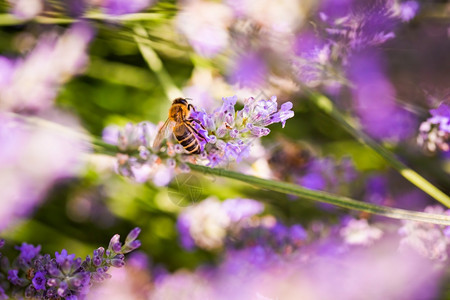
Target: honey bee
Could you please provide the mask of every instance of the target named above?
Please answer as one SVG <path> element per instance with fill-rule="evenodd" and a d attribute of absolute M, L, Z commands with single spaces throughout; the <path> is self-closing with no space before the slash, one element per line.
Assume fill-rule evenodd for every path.
<path fill-rule="evenodd" d="M 206 138 L 193 126 L 192 122 L 196 122 L 203 128 L 204 128 L 200 121 L 190 117 L 190 110 L 195 110 L 194 106 L 188 103 L 185 98 L 178 98 L 174 99 L 170 108 L 168 118 L 161 128 L 160 128 L 153 144 L 153 149 L 159 149 L 163 140 L 169 136 L 171 131 L 177 140 L 189 154 L 200 154 L 201 152 L 199 138 L 206 140 Z"/>

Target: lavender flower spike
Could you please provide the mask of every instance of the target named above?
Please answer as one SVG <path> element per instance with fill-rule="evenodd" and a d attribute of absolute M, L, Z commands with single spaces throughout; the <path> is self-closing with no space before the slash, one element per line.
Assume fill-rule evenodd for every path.
<path fill-rule="evenodd" d="M 105 13 L 112 15 L 120 15 L 139 12 L 139 11 L 143 10 L 151 5 L 155 1 L 151 0 L 104 0 L 101 5 Z"/>
<path fill-rule="evenodd" d="M 418 144 L 423 146 L 432 153 L 438 149 L 446 152 L 450 151 L 450 106 L 444 103 L 442 103 L 438 108 L 430 110 L 432 117 L 428 119 L 420 125 L 419 131 L 419 135 L 417 139 Z"/>
<path fill-rule="evenodd" d="M 250 156 L 250 151 L 255 140 L 269 134 L 271 130 L 266 126 L 276 123 L 281 123 L 284 128 L 287 119 L 294 117 L 292 102 L 284 102 L 278 110 L 277 97 L 273 96 L 269 100 L 250 98 L 244 99 L 244 109 L 236 111 L 235 106 L 238 100 L 237 96 L 222 98 L 223 102 L 222 106 L 216 109 L 210 114 L 203 108 L 196 107 L 191 110 L 190 117 L 196 121 L 191 123 L 196 130 L 201 153 L 197 155 L 189 155 L 173 136 L 169 136 L 164 144 L 158 150 L 150 147 L 158 132 L 158 127 L 148 122 L 143 122 L 136 125 L 127 124 L 123 130 L 111 127 L 105 128 L 103 136 L 105 141 L 117 145 L 118 149 L 116 171 L 123 176 L 129 177 L 138 182 L 144 182 L 150 179 L 158 186 L 167 185 L 177 173 L 190 171 L 187 162 L 206 165 L 211 167 L 227 165 L 231 162 L 240 162 Z"/>
<path fill-rule="evenodd" d="M 116 245 L 121 245 L 119 239 L 119 235 L 115 235 L 112 239 L 112 247 L 115 251 L 105 250 L 101 247 L 94 251 L 92 258 L 88 255 L 84 261 L 80 258 L 75 258 L 75 254 L 68 254 L 67 250 L 63 249 L 60 253 L 56 252 L 54 259 L 48 254 L 40 254 L 40 246 L 35 247 L 24 242 L 21 247 L 15 247 L 20 251 L 20 255 L 11 263 L 2 264 L 2 272 L 8 273 L 7 278 L 0 276 L 0 299 L 9 299 L 10 296 L 15 297 L 21 294 L 27 298 L 38 299 L 83 299 L 89 291 L 91 285 L 95 282 L 103 281 L 111 276 L 107 272 L 111 266 L 116 267 L 122 267 L 125 263 L 124 258 L 124 254 L 133 250 L 140 246 L 140 242 L 136 239 L 140 231 L 137 227 L 128 235 L 132 237 L 125 244 L 123 251 Z M 1 254 L 3 261 L 8 259 Z"/>
<path fill-rule="evenodd" d="M 2 65 L 2 73 L 6 70 L 6 74 L 2 74 L 0 79 L 0 111 L 7 111 L 36 113 L 44 111 L 48 109 L 52 106 L 61 86 L 68 81 L 71 77 L 82 73 L 88 61 L 87 48 L 94 34 L 93 29 L 86 23 L 78 23 L 73 25 L 61 35 L 54 33 L 47 33 L 42 35 L 37 42 L 35 47 L 22 59 L 18 59 L 8 62 L 7 58 L 1 56 L 0 61 Z"/>

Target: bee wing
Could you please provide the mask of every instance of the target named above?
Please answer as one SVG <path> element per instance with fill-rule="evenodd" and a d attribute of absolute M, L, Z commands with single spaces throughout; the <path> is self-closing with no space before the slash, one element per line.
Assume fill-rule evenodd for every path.
<path fill-rule="evenodd" d="M 175 122 L 170 120 L 171 119 L 167 119 L 166 121 L 159 130 L 153 144 L 152 148 L 156 150 L 158 150 L 160 147 L 163 140 L 169 136 L 169 135 L 172 131 L 173 127 L 175 124 Z"/>

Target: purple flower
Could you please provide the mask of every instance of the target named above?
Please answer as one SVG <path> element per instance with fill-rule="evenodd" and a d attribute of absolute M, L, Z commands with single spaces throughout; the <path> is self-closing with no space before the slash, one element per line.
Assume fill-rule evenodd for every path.
<path fill-rule="evenodd" d="M 418 5 L 416 1 L 407 1 L 401 3 L 397 1 L 379 1 L 329 0 L 320 2 L 318 9 L 318 14 L 314 23 L 314 28 L 304 30 L 298 35 L 294 44 L 292 62 L 295 74 L 300 82 L 311 87 L 316 87 L 321 85 L 329 91 L 334 92 L 343 85 L 348 85 L 343 67 L 347 66 L 352 55 L 356 52 L 364 51 L 384 43 L 389 40 L 394 38 L 396 29 L 401 21 L 410 21 L 418 11 Z"/>
<path fill-rule="evenodd" d="M 118 144 L 120 133 L 120 128 L 116 126 L 108 126 L 104 128 L 102 132 L 102 140 L 109 144 L 116 145 Z"/>
<path fill-rule="evenodd" d="M 177 219 L 176 227 L 179 234 L 179 240 L 182 247 L 187 250 L 192 250 L 194 249 L 196 244 L 189 231 L 190 229 L 191 224 L 190 223 L 190 219 L 189 215 L 185 214 L 180 214 Z"/>
<path fill-rule="evenodd" d="M 40 245 L 36 246 L 36 247 L 31 244 L 28 244 L 24 242 L 20 247 L 17 246 L 14 248 L 20 251 L 20 253 L 19 257 L 23 259 L 26 263 L 30 263 L 32 259 L 36 257 L 39 253 L 41 249 L 41 247 Z"/>
<path fill-rule="evenodd" d="M 339 73 L 334 69 L 331 55 L 332 49 L 332 43 L 315 33 L 311 31 L 305 31 L 297 36 L 293 46 L 293 52 L 294 56 L 293 63 L 294 71 L 299 81 L 311 87 L 315 87 L 321 84 L 323 84 L 327 86 L 338 83 L 338 79 L 332 73 Z"/>
<path fill-rule="evenodd" d="M 401 208 L 418 211 L 423 210 L 428 204 L 429 206 L 429 197 L 422 191 L 417 189 L 413 189 L 411 190 L 407 190 L 401 194 L 395 196 L 395 198 L 390 201 L 395 201 L 395 206 Z"/>
<path fill-rule="evenodd" d="M 152 4 L 153 0 L 103 0 L 102 7 L 105 13 L 112 15 L 120 15 L 134 13 L 141 11 L 148 7 Z"/>
<path fill-rule="evenodd" d="M 332 251 L 318 254 L 320 245 L 313 245 L 283 253 L 276 253 L 260 246 L 252 246 L 237 250 L 227 250 L 224 254 L 224 258 L 216 267 L 200 268 L 191 272 L 183 270 L 167 276 L 157 283 L 151 295 L 150 299 L 168 299 L 182 295 L 188 299 L 276 299 L 281 295 L 289 299 L 297 299 L 301 294 L 309 299 L 325 299 L 336 298 L 336 290 L 339 290 L 339 299 L 363 299 L 368 293 L 376 299 L 404 298 L 409 299 L 433 299 L 438 295 L 440 285 L 444 279 L 443 272 L 437 270 L 433 264 L 411 253 L 399 253 L 395 251 L 385 251 L 396 245 L 390 242 L 384 242 L 365 248 L 351 248 L 346 252 L 337 253 Z M 379 289 L 378 286 L 388 286 L 390 289 Z M 418 271 L 422 276 L 417 276 Z M 337 245 L 329 245 L 330 248 Z"/>
<path fill-rule="evenodd" d="M 407 22 L 414 18 L 419 10 L 420 7 L 418 2 L 416 1 L 405 1 L 400 4 L 399 11 L 400 9 L 399 15 L 402 20 L 403 21 Z"/>
<path fill-rule="evenodd" d="M 121 251 L 122 245 L 119 239 L 120 239 L 120 235 L 116 234 L 111 238 L 108 249 L 111 251 L 113 251 L 115 253 L 119 253 Z"/>
<path fill-rule="evenodd" d="M 293 104 L 291 102 L 287 102 L 283 104 L 282 103 L 280 110 L 277 112 L 271 115 L 268 120 L 262 123 L 267 126 L 273 123 L 280 123 L 282 124 L 282 128 L 284 128 L 287 119 L 294 117 L 294 113 L 291 109 L 293 108 Z"/>
<path fill-rule="evenodd" d="M 290 227 L 289 232 L 290 230 L 289 235 L 290 237 L 293 241 L 295 243 L 301 242 L 306 240 L 308 236 L 307 232 L 302 226 L 298 224 L 294 224 L 294 225 Z"/>
<path fill-rule="evenodd" d="M 245 158 L 250 154 L 251 140 L 256 137 L 261 137 L 266 135 L 271 131 L 266 126 L 279 122 L 284 126 L 286 120 L 293 117 L 292 104 L 289 102 L 284 103 L 279 111 L 277 108 L 277 98 L 274 96 L 268 100 L 249 98 L 244 101 L 244 108 L 236 112 L 234 108 L 237 101 L 237 96 L 223 98 L 223 105 L 211 114 L 202 116 L 203 125 L 209 132 L 209 138 L 215 135 L 214 143 L 209 142 L 205 146 L 205 150 L 208 154 L 209 165 L 219 165 L 234 160 L 239 161 Z M 197 115 L 193 114 L 194 119 Z"/>
<path fill-rule="evenodd" d="M 230 218 L 231 222 L 239 222 L 239 221 L 260 213 L 264 210 L 264 205 L 257 201 L 250 199 L 240 199 L 229 199 L 222 202 L 222 207 Z"/>
<path fill-rule="evenodd" d="M 362 124 L 369 134 L 378 139 L 385 139 L 393 141 L 400 141 L 412 136 L 416 121 L 412 114 L 402 109 L 396 105 L 394 100 L 396 96 L 394 88 L 385 75 L 382 67 L 382 62 L 375 52 L 367 52 L 354 56 L 349 64 L 349 69 L 348 74 L 354 85 L 353 94 L 353 98 L 355 105 L 355 109 L 360 118 Z"/>
<path fill-rule="evenodd" d="M 16 62 L 12 59 L 2 56 L 0 56 L 0 87 L 2 88 L 6 87 L 11 83 L 13 74 L 14 74 L 15 66 Z"/>
<path fill-rule="evenodd" d="M 46 280 L 45 273 L 38 271 L 32 280 L 33 285 L 36 290 L 44 290 L 46 287 Z"/>
<path fill-rule="evenodd" d="M 104 129 L 103 137 L 106 142 L 118 146 L 120 152 L 117 155 L 116 167 L 116 172 L 124 176 L 132 178 L 138 182 L 145 182 L 152 178 L 155 185 L 160 186 L 167 185 L 175 175 L 175 171 L 176 161 L 170 160 L 177 152 L 173 144 L 168 145 L 167 152 L 171 153 L 164 161 L 154 153 L 151 147 L 158 131 L 157 127 L 153 124 L 148 122 L 142 122 L 136 125 L 129 123 L 121 130 L 113 126 L 109 126 Z M 129 154 L 121 153 L 122 152 L 138 152 L 137 156 L 130 156 Z M 175 166 L 172 164 L 175 162 Z"/>
<path fill-rule="evenodd" d="M 186 163 L 197 163 L 212 166 L 222 165 L 235 161 L 239 163 L 251 155 L 251 147 L 255 144 L 255 138 L 259 138 L 270 133 L 270 129 L 265 127 L 271 124 L 280 122 L 284 128 L 286 120 L 294 116 L 292 103 L 288 102 L 282 104 L 278 111 L 277 99 L 274 95 L 269 100 L 249 98 L 245 100 L 243 109 L 235 112 L 235 106 L 237 102 L 237 96 L 223 97 L 223 105 L 209 114 L 204 110 L 197 108 L 190 113 L 190 117 L 199 122 L 191 122 L 199 134 L 198 139 L 201 151 L 200 155 L 186 155 L 186 151 L 174 138 L 173 133 L 169 135 L 158 149 L 151 147 L 159 130 L 152 123 L 144 122 L 135 125 L 127 124 L 124 129 L 117 132 L 116 128 L 105 128 L 104 133 L 104 139 L 110 143 L 118 146 L 116 172 L 124 176 L 132 178 L 138 182 L 144 182 L 151 179 L 156 186 L 166 186 L 176 174 L 182 172 L 189 172 L 189 168 Z M 114 142 L 114 137 L 118 138 Z"/>
<path fill-rule="evenodd" d="M 64 297 L 68 296 L 68 292 L 69 288 L 67 282 L 64 281 L 60 283 L 58 288 L 57 290 L 57 294 L 62 297 Z"/>
<path fill-rule="evenodd" d="M 82 23 L 78 23 L 69 28 L 64 34 L 60 36 L 48 33 L 40 37 L 35 47 L 25 58 L 15 60 L 13 69 L 9 68 L 1 71 L 0 79 L 0 98 L 2 98 L 0 105 L 0 111 L 32 112 L 33 113 L 49 109 L 52 105 L 61 85 L 73 76 L 79 74 L 87 63 L 88 57 L 86 51 L 89 43 L 93 36 L 93 30 L 86 24 Z"/>
<path fill-rule="evenodd" d="M 319 173 L 313 173 L 311 172 L 302 177 L 300 182 L 302 186 L 313 190 L 325 190 L 326 188 L 326 182 L 323 176 Z"/>
<path fill-rule="evenodd" d="M 7 299 L 6 293 L 14 295 L 22 293 L 27 297 L 39 299 L 47 297 L 50 299 L 61 297 L 73 299 L 79 298 L 84 299 L 89 290 L 92 281 L 101 281 L 112 276 L 107 273 L 110 267 L 122 267 L 124 264 L 124 253 L 132 251 L 139 241 L 136 239 L 139 233 L 140 229 L 136 228 L 130 232 L 128 241 L 126 244 L 127 249 L 118 253 L 114 253 L 101 247 L 94 251 L 94 256 L 101 261 L 97 264 L 94 263 L 95 259 L 91 259 L 88 255 L 84 261 L 80 258 L 75 258 L 75 254 L 69 255 L 65 249 L 62 250 L 60 255 L 57 251 L 54 259 L 48 254 L 43 255 L 39 254 L 40 246 L 37 247 L 24 243 L 19 247 L 15 247 L 21 251 L 18 257 L 10 264 L 8 259 L 2 255 L 2 271 L 7 272 L 9 282 L 14 285 L 6 285 L 1 281 L 5 277 L 0 275 L 0 287 L 7 287 L 7 290 L 0 289 L 0 299 Z M 26 275 L 26 279 L 18 276 L 20 271 L 9 266 L 19 266 L 21 271 Z"/>
<path fill-rule="evenodd" d="M 266 63 L 262 54 L 255 52 L 250 52 L 244 54 L 237 58 L 232 69 L 230 73 L 230 81 L 244 87 L 255 88 L 262 86 L 265 83 L 267 75 L 267 68 Z"/>
<path fill-rule="evenodd" d="M 354 168 L 352 161 L 348 158 L 343 157 L 340 162 L 330 158 L 320 158 L 310 159 L 310 162 L 303 168 L 296 171 L 295 177 L 297 177 L 297 182 L 301 185 L 307 188 L 317 190 L 324 190 L 334 192 L 338 191 L 341 186 L 351 183 L 357 174 Z"/>
<path fill-rule="evenodd" d="M 0 159 L 1 168 L 0 169 L 0 198 L 4 200 L 0 202 L 0 230 L 33 212 L 34 208 L 40 204 L 48 190 L 56 180 L 73 176 L 79 171 L 82 164 L 81 154 L 89 152 L 88 146 L 76 136 L 65 134 L 56 129 L 37 126 L 32 126 L 24 121 L 5 114 L 0 113 Z M 62 123 L 75 129 L 79 126 L 76 121 L 60 112 L 55 112 L 55 116 L 49 115 L 48 119 L 58 123 Z"/>
<path fill-rule="evenodd" d="M 5 294 L 5 290 L 0 286 L 0 300 L 5 300 L 10 298 Z"/>
<path fill-rule="evenodd" d="M 338 1 L 330 0 L 323 0 L 325 1 L 321 1 L 319 9 L 320 13 L 320 17 L 325 20 L 332 19 L 336 19 L 344 17 L 351 12 L 352 6 L 354 2 L 354 0 L 342 0 Z"/>
<path fill-rule="evenodd" d="M 10 282 L 15 285 L 21 285 L 23 281 L 22 280 L 22 279 L 18 277 L 18 272 L 20 272 L 16 269 L 12 269 L 8 271 L 8 277 L 7 277 Z"/>
<path fill-rule="evenodd" d="M 198 54 L 207 57 L 212 57 L 216 55 L 227 47 L 229 42 L 229 35 L 227 27 L 232 23 L 232 14 L 230 9 L 226 6 L 220 3 L 199 1 L 190 1 L 181 7 L 180 11 L 176 19 L 178 30 L 185 35 L 189 43 Z"/>
<path fill-rule="evenodd" d="M 421 123 L 419 130 L 419 134 L 416 141 L 430 151 L 433 152 L 439 149 L 445 152 L 450 151 L 450 106 L 442 102 L 439 107 L 435 109 L 429 110 L 432 117 Z"/>
<path fill-rule="evenodd" d="M 439 107 L 435 109 L 430 110 L 430 114 L 434 117 L 441 118 L 446 118 L 450 119 L 450 106 L 444 103 L 441 103 Z M 442 120 L 441 123 L 444 127 L 446 125 L 448 126 L 450 121 L 446 121 Z M 447 128 L 445 127 L 446 130 L 450 131 L 450 128 Z"/>
<path fill-rule="evenodd" d="M 124 246 L 120 241 L 120 235 L 117 234 L 112 237 L 109 244 L 108 249 L 109 252 L 118 254 L 127 253 L 132 251 L 140 247 L 141 243 L 137 238 L 140 233 L 141 229 L 137 227 L 136 227 L 127 235 Z M 123 261 L 123 257 L 119 256 L 116 256 L 116 262 L 118 258 L 119 259 Z M 100 256 L 102 255 L 103 249 L 99 249 L 100 253 L 101 252 Z M 95 258 L 96 254 L 95 256 L 94 254 L 94 260 Z"/>
<path fill-rule="evenodd" d="M 320 19 L 328 25 L 327 32 L 336 42 L 353 50 L 361 50 L 368 47 L 381 44 L 395 37 L 394 31 L 400 21 L 407 21 L 407 17 L 411 18 L 412 10 L 407 8 L 412 8 L 412 5 L 402 6 L 396 6 L 395 1 L 371 1 L 367 2 L 353 1 L 326 1 L 320 14 Z M 338 13 L 333 16 L 333 10 Z M 336 10 L 336 3 L 340 7 Z M 325 8 L 330 4 L 330 9 Z"/>
<path fill-rule="evenodd" d="M 56 262 L 61 266 L 67 261 L 71 262 L 72 261 L 75 259 L 75 254 L 68 255 L 68 253 L 66 249 L 63 249 L 60 254 L 57 252 L 55 252 L 55 254 Z"/>
<path fill-rule="evenodd" d="M 124 256 L 123 254 L 119 254 L 111 258 L 111 265 L 117 268 L 123 267 L 125 264 L 124 260 Z"/>
<path fill-rule="evenodd" d="M 128 244 L 136 240 L 141 231 L 141 230 L 138 226 L 131 231 L 130 232 L 127 236 L 125 242 L 125 244 Z"/>
<path fill-rule="evenodd" d="M 378 176 L 373 176 L 368 179 L 366 184 L 366 188 L 365 201 L 372 203 L 381 205 L 385 204 L 386 201 L 388 197 L 388 190 L 387 181 L 386 177 L 380 175 Z"/>
<path fill-rule="evenodd" d="M 141 241 L 137 240 L 134 240 L 129 242 L 124 245 L 124 249 L 122 251 L 123 253 L 127 253 L 132 251 L 140 247 L 141 245 Z"/>
<path fill-rule="evenodd" d="M 411 250 L 428 259 L 438 261 L 446 261 L 448 257 L 448 245 L 450 244 L 450 240 L 444 231 L 446 227 L 432 224 L 409 221 L 403 221 L 403 226 L 398 231 L 402 237 L 399 248 L 403 252 Z M 427 206 L 424 211 L 429 213 L 442 214 L 447 214 L 450 212 L 444 210 L 441 206 Z"/>

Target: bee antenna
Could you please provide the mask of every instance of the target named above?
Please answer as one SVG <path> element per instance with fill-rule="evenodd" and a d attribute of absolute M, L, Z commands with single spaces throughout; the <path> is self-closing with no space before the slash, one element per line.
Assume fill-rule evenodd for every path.
<path fill-rule="evenodd" d="M 184 98 L 185 100 L 192 101 L 194 99 L 190 98 L 186 98 L 188 97 Z"/>

